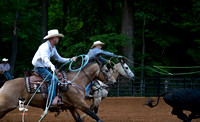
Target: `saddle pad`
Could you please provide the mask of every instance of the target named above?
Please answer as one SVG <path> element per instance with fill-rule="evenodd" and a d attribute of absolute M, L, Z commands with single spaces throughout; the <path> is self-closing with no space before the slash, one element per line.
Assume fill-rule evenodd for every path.
<path fill-rule="evenodd" d="M 26 78 L 25 76 L 25 80 L 26 88 L 28 93 L 35 93 L 37 89 L 39 90 L 37 92 L 38 93 L 44 93 L 45 91 L 46 89 L 47 91 L 47 84 L 45 83 L 43 83 L 41 87 L 38 89 L 39 86 L 41 85 L 39 84 L 43 82 L 38 82 L 37 80 L 35 81 L 31 81 L 29 76 L 27 76 Z M 32 75 L 31 77 L 33 77 Z"/>

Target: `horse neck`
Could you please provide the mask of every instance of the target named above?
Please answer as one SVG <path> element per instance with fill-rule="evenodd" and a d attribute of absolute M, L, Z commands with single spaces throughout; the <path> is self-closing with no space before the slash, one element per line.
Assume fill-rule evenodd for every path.
<path fill-rule="evenodd" d="M 87 68 L 82 69 L 80 73 L 78 74 L 77 79 L 76 77 L 74 81 L 71 82 L 78 84 L 77 85 L 81 86 L 85 88 L 88 84 L 94 80 L 97 75 L 99 71 L 97 70 L 99 70 L 98 66 L 99 68 L 98 64 L 94 65 L 96 64 L 92 64 L 92 65 L 87 67 Z M 72 72 L 68 73 L 69 80 L 71 80 L 76 76 L 77 72 Z"/>
<path fill-rule="evenodd" d="M 119 73 L 117 70 L 118 70 L 118 64 L 120 63 L 114 65 L 114 69 L 112 73 L 112 75 L 116 80 L 120 74 Z"/>

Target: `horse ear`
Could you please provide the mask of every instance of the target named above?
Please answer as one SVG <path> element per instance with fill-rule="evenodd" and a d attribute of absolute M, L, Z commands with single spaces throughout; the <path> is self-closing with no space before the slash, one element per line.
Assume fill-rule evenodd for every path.
<path fill-rule="evenodd" d="M 124 63 L 123 59 L 120 59 L 120 61 L 123 65 Z"/>

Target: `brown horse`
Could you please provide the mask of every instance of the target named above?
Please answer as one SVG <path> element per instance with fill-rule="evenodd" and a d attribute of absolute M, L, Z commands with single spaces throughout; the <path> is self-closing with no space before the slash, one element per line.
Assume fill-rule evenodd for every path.
<path fill-rule="evenodd" d="M 5 83 L 1 89 L 0 90 L 0 118 L 2 118 L 9 112 L 13 110 L 18 107 L 18 98 L 25 98 L 25 104 L 29 101 L 33 94 L 31 94 L 27 93 L 27 91 L 25 87 L 25 83 L 24 78 L 16 78 Z M 74 87 L 73 85 L 69 84 L 67 86 L 67 90 L 62 92 L 62 97 L 64 105 L 63 107 L 65 110 L 69 110 L 76 121 L 82 121 L 78 112 L 77 113 L 77 109 L 79 109 L 90 116 L 97 121 L 101 121 L 97 115 L 92 111 L 90 109 L 88 105 L 86 104 L 85 99 L 85 95 L 84 91 Z M 114 83 L 116 83 L 116 81 L 105 66 L 99 67 L 101 66 L 97 63 L 92 63 L 94 64 L 87 65 L 83 68 L 73 82 L 75 84 L 79 86 L 80 87 L 84 88 L 91 82 L 95 79 L 98 79 L 102 81 L 108 80 Z M 46 101 L 41 94 L 36 94 L 30 103 L 31 106 L 39 107 L 44 109 L 45 107 Z M 68 80 L 72 80 L 78 72 L 70 72 L 68 73 L 67 74 Z"/>

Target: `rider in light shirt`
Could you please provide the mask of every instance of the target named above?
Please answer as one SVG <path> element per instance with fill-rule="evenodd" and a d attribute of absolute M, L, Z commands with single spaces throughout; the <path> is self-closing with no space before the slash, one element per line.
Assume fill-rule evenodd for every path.
<path fill-rule="evenodd" d="M 68 58 L 64 58 L 59 55 L 58 53 L 55 45 L 59 42 L 59 37 L 64 37 L 64 35 L 59 33 L 57 29 L 53 29 L 48 31 L 48 35 L 44 37 L 45 41 L 46 39 L 47 41 L 40 45 L 32 60 L 32 63 L 34 67 L 34 71 L 36 72 L 44 79 L 46 78 L 47 83 L 48 81 L 48 93 L 50 97 L 50 100 L 53 106 L 61 105 L 63 104 L 56 94 L 57 81 L 58 81 L 57 77 L 56 76 L 54 80 L 53 78 L 53 91 L 50 91 L 50 86 L 52 83 L 51 81 L 53 77 L 52 73 L 47 69 L 49 68 L 53 71 L 55 71 L 56 68 L 55 67 L 50 60 L 51 57 L 55 60 L 61 63 L 66 63 L 66 62 L 71 60 L 76 61 L 77 57 Z"/>

